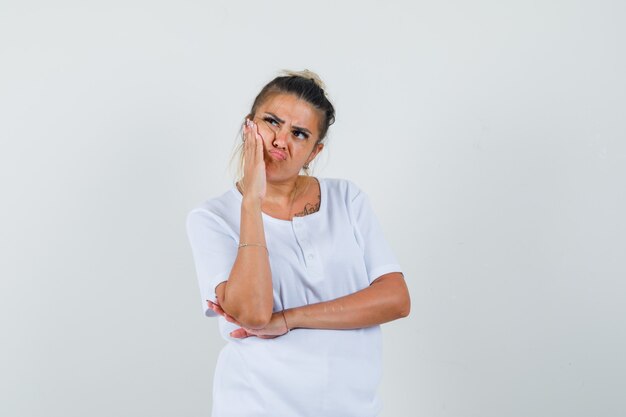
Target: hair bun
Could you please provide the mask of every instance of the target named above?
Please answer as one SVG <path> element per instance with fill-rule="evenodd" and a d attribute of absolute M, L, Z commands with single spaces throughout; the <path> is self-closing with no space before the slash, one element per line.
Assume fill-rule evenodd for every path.
<path fill-rule="evenodd" d="M 307 69 L 301 70 L 303 71 L 283 70 L 281 75 L 288 76 L 292 76 L 299 77 L 312 80 L 317 85 L 323 90 L 326 88 L 323 82 L 319 76 L 314 72 Z"/>

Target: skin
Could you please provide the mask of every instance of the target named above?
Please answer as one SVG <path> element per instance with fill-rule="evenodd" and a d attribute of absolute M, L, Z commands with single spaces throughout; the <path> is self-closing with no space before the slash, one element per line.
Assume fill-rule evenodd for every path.
<path fill-rule="evenodd" d="M 244 148 L 244 159 L 248 168 L 248 161 L 255 161 L 254 169 L 244 170 L 243 186 L 245 198 L 247 195 L 246 188 L 252 195 L 261 198 L 263 211 L 283 212 L 288 219 L 292 216 L 284 211 L 289 205 L 296 181 L 302 182 L 305 178 L 298 175 L 304 164 L 310 162 L 323 150 L 324 144 L 318 143 L 320 112 L 305 101 L 301 100 L 290 94 L 280 94 L 269 98 L 266 102 L 261 104 L 253 118 L 251 128 L 244 126 L 244 135 L 246 142 Z M 282 160 L 276 157 L 274 153 L 284 153 L 286 159 Z M 261 153 L 264 164 L 259 163 Z M 253 142 L 258 146 L 255 150 Z"/>
<path fill-rule="evenodd" d="M 295 215 L 304 215 L 319 206 L 318 191 L 310 186 L 316 180 L 298 175 L 302 166 L 311 161 L 323 150 L 323 144 L 318 143 L 320 112 L 308 103 L 290 94 L 276 94 L 262 103 L 250 122 L 244 126 L 244 178 L 238 186 L 243 192 L 240 241 L 266 245 L 261 213 L 288 220 Z M 235 338 L 249 337 L 272 338 L 280 336 L 295 328 L 352 329 L 373 326 L 408 316 L 410 309 L 410 298 L 403 274 L 395 272 L 379 277 L 368 287 L 349 295 L 332 300 L 303 306 L 273 313 L 271 273 L 266 249 L 260 246 L 248 246 L 239 250 L 229 279 L 216 287 L 217 304 L 208 301 L 208 306 L 227 320 L 241 327 L 230 334 Z"/>

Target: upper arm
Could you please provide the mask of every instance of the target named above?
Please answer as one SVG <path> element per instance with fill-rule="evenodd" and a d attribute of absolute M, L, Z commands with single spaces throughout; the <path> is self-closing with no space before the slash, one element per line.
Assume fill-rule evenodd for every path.
<path fill-rule="evenodd" d="M 400 279 L 400 280 L 404 281 L 404 278 L 403 273 L 399 272 L 392 272 L 383 275 L 379 277 L 372 281 L 371 285 L 382 282 L 392 280 L 396 280 Z"/>
<path fill-rule="evenodd" d="M 368 276 L 368 280 L 371 285 L 379 277 L 393 272 L 401 274 L 402 270 L 395 257 L 390 246 L 385 239 L 382 228 L 372 208 L 367 195 L 355 186 L 353 186 L 350 202 L 350 209 L 355 236 L 356 240 L 362 251 L 364 261 Z"/>
<path fill-rule="evenodd" d="M 187 218 L 187 233 L 191 246 L 200 290 L 203 309 L 206 316 L 216 316 L 215 312 L 208 307 L 207 300 L 216 301 L 216 291 L 218 286 L 228 279 L 237 254 L 237 241 L 225 223 L 208 211 L 200 209 L 195 209 L 190 212 Z"/>

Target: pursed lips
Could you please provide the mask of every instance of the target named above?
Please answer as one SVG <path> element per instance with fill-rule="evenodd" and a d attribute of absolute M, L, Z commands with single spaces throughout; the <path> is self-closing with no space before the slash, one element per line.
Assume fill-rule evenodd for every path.
<path fill-rule="evenodd" d="M 269 153 L 269 154 L 277 158 L 282 160 L 286 160 L 286 154 L 283 152 L 276 150 L 271 150 L 267 152 Z"/>

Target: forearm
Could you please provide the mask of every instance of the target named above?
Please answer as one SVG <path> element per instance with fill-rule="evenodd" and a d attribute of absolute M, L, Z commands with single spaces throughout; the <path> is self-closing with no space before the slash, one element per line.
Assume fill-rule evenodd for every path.
<path fill-rule="evenodd" d="M 401 273 L 392 273 L 381 277 L 380 282 L 375 282 L 368 287 L 349 295 L 332 300 L 284 310 L 284 314 L 290 329 L 299 328 L 334 329 L 352 329 L 372 326 L 395 320 L 408 315 L 410 311 L 410 301 L 408 289 Z"/>
<path fill-rule="evenodd" d="M 243 200 L 241 208 L 240 235 L 240 243 L 254 244 L 239 249 L 228 280 L 225 285 L 218 286 L 219 291 L 216 291 L 221 305 L 227 313 L 252 327 L 261 327 L 270 319 L 273 306 L 272 280 L 262 218 L 261 205 L 260 200 Z"/>

